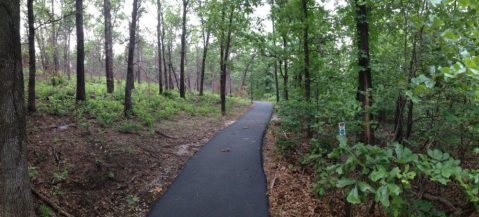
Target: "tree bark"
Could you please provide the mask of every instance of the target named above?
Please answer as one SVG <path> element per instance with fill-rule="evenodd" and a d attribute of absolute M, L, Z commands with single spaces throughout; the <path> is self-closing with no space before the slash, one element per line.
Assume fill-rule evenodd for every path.
<path fill-rule="evenodd" d="M 36 110 L 35 99 L 35 85 L 36 69 L 36 65 L 35 42 L 35 32 L 34 21 L 35 21 L 33 9 L 33 0 L 27 0 L 28 20 L 28 27 L 29 35 L 28 33 L 29 53 L 29 70 L 28 93 L 28 111 L 31 112 L 35 112 Z"/>
<path fill-rule="evenodd" d="M 226 88 L 227 68 L 227 64 L 229 57 L 229 51 L 231 42 L 232 26 L 234 10 L 234 6 L 231 6 L 227 28 L 227 34 L 225 39 L 225 33 L 226 29 L 223 29 L 221 33 L 220 44 L 220 59 L 221 57 L 220 64 L 221 69 L 220 84 L 220 89 L 221 107 L 221 111 L 222 115 L 226 115 Z M 222 24 L 225 24 L 226 14 L 225 8 L 223 8 L 221 18 L 222 16 Z"/>
<path fill-rule="evenodd" d="M 26 138 L 26 124 L 24 102 L 24 90 L 21 49 L 20 32 L 20 0 L 0 0 L 0 81 L 3 83 L 0 86 L 0 172 L 0 216 L 5 217 L 17 217 L 34 216 L 32 207 L 32 203 L 28 173 Z"/>
<path fill-rule="evenodd" d="M 163 76 L 162 59 L 163 55 L 162 48 L 162 26 L 161 15 L 162 13 L 161 0 L 157 0 L 157 14 L 158 18 L 157 27 L 157 42 L 158 62 L 158 74 L 159 90 L 159 94 L 163 94 Z"/>
<path fill-rule="evenodd" d="M 359 70 L 358 83 L 359 83 L 358 90 L 358 100 L 361 102 L 363 111 L 363 129 L 362 133 L 361 142 L 373 145 L 374 143 L 374 133 L 371 124 L 373 120 L 372 114 L 369 110 L 372 105 L 372 97 L 370 93 L 372 86 L 371 70 L 369 60 L 370 57 L 369 52 L 369 41 L 368 16 L 366 3 L 359 3 L 359 0 L 355 0 L 356 23 L 357 33 L 358 59 Z"/>
<path fill-rule="evenodd" d="M 107 93 L 113 93 L 114 89 L 113 65 L 112 32 L 111 11 L 111 4 L 110 0 L 104 0 L 104 18 L 105 44 L 105 71 L 106 75 Z"/>
<path fill-rule="evenodd" d="M 132 16 L 129 35 L 130 36 L 128 49 L 127 72 L 127 76 L 125 90 L 124 112 L 125 116 L 129 116 L 132 110 L 132 105 L 131 94 L 133 86 L 134 80 L 133 69 L 134 65 L 134 56 L 136 36 L 136 29 L 138 9 L 139 9 L 138 2 L 140 0 L 133 0 Z"/>
<path fill-rule="evenodd" d="M 208 50 L 210 35 L 211 33 L 209 29 L 208 28 L 206 35 L 206 39 L 204 44 L 202 60 L 201 64 L 200 83 L 199 95 L 202 96 L 204 91 L 204 86 L 205 70 L 207 54 Z"/>
<path fill-rule="evenodd" d="M 76 0 L 76 22 L 77 44 L 77 76 L 76 99 L 77 102 L 86 100 L 85 82 L 84 65 L 84 43 L 83 20 L 83 0 Z"/>
<path fill-rule="evenodd" d="M 182 28 L 181 41 L 181 51 L 180 70 L 180 90 L 179 90 L 181 98 L 185 98 L 185 64 L 186 44 L 186 19 L 188 3 L 188 0 L 182 0 L 183 4 Z"/>

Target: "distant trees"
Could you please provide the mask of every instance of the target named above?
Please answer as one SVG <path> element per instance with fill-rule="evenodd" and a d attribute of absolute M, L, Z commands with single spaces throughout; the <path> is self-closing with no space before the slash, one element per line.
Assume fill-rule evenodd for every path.
<path fill-rule="evenodd" d="M 2 84 L 0 88 L 0 166 L 0 216 L 5 217 L 19 217 L 34 216 L 32 205 L 31 193 L 28 172 L 26 141 L 26 124 L 24 102 L 23 78 L 20 33 L 20 0 L 0 0 L 0 80 Z M 31 6 L 31 2 L 26 3 Z"/>
<path fill-rule="evenodd" d="M 76 17 L 76 23 L 77 45 L 77 71 L 76 99 L 77 102 L 86 100 L 85 82 L 84 61 L 85 57 L 84 50 L 84 43 L 83 20 L 83 0 L 76 0 L 75 5 L 76 13 L 75 11 Z"/>

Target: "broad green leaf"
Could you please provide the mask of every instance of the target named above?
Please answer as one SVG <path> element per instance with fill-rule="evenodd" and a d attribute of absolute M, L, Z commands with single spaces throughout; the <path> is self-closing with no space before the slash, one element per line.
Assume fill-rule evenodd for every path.
<path fill-rule="evenodd" d="M 344 178 L 342 179 L 341 179 L 337 182 L 336 187 L 341 188 L 346 187 L 344 186 L 348 186 L 356 183 L 356 180 L 348 178 Z"/>
<path fill-rule="evenodd" d="M 373 187 L 372 187 L 367 183 L 363 182 L 359 182 L 358 185 L 360 191 L 363 192 L 369 192 L 374 193 L 375 191 Z"/>
<path fill-rule="evenodd" d="M 388 207 L 390 204 L 389 198 L 389 194 L 388 187 L 386 186 L 381 186 L 376 192 L 375 196 L 375 200 L 376 202 L 380 202 L 383 206 Z"/>
<path fill-rule="evenodd" d="M 352 204 L 357 204 L 361 203 L 360 196 L 359 198 L 358 188 L 356 187 L 354 187 L 349 193 L 347 197 L 347 201 Z"/>

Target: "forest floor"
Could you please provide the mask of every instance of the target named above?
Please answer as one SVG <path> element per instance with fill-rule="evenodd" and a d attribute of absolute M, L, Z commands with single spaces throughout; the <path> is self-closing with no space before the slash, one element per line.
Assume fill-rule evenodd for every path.
<path fill-rule="evenodd" d="M 148 129 L 141 129 L 131 133 L 122 133 L 116 127 L 104 128 L 100 126 L 93 120 L 87 120 L 88 124 L 76 122 L 73 117 L 52 115 L 44 112 L 38 112 L 28 117 L 27 122 L 29 145 L 29 173 L 32 179 L 33 189 L 65 211 L 75 216 L 145 216 L 151 206 L 164 192 L 190 157 L 218 131 L 227 126 L 248 109 L 249 105 L 235 105 L 233 111 L 225 117 L 213 116 L 194 116 L 182 114 L 158 122 Z M 43 205 L 44 201 L 37 200 L 36 205 L 39 216 L 54 216 L 50 209 Z"/>

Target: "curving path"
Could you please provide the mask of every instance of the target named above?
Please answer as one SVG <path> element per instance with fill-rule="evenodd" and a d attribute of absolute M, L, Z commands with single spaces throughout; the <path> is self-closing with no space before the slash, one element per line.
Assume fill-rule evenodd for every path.
<path fill-rule="evenodd" d="M 233 124 L 218 133 L 188 161 L 185 167 L 160 200 L 150 210 L 149 217 L 269 217 L 266 181 L 262 165 L 262 146 L 264 134 L 272 113 L 273 104 L 262 102 L 255 102 L 253 107 L 243 116 Z"/>

